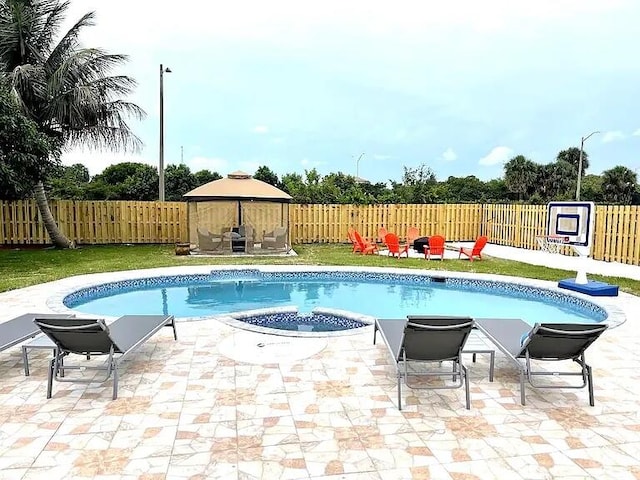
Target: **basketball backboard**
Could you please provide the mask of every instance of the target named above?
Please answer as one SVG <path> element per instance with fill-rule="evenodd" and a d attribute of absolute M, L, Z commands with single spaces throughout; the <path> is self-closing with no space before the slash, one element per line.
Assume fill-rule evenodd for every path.
<path fill-rule="evenodd" d="M 564 243 L 576 247 L 584 247 L 590 251 L 593 240 L 593 236 L 595 224 L 595 204 L 592 202 L 551 202 L 548 204 L 547 229 L 547 235 L 564 237 Z"/>

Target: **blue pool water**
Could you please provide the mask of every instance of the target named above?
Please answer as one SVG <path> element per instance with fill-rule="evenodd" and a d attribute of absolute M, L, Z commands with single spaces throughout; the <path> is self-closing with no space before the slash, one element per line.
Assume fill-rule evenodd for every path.
<path fill-rule="evenodd" d="M 333 279 L 330 274 L 304 274 L 267 275 L 259 279 L 217 279 L 194 275 L 192 279 L 182 276 L 177 280 L 171 277 L 117 284 L 80 291 L 65 298 L 64 304 L 82 313 L 109 316 L 118 316 L 128 314 L 171 314 L 177 317 L 198 317 L 270 307 L 297 306 L 301 313 L 310 312 L 317 307 L 340 309 L 381 318 L 402 318 L 411 314 L 440 315 L 460 315 L 476 317 L 521 318 L 532 324 L 536 322 L 597 322 L 606 319 L 606 312 L 592 303 L 556 292 L 494 282 L 448 279 L 446 283 L 437 283 L 428 277 L 413 276 L 410 280 L 390 275 L 364 275 L 359 273 L 352 276 L 342 274 Z"/>

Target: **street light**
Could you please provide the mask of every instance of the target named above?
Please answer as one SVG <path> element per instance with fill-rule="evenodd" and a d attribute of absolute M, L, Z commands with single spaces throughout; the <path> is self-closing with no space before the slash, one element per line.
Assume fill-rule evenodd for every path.
<path fill-rule="evenodd" d="M 584 142 L 593 135 L 601 132 L 595 131 L 584 137 L 581 138 L 581 144 L 579 157 L 578 168 L 578 173 L 576 193 L 576 201 L 579 201 L 580 199 L 581 180 L 583 165 L 583 158 Z"/>
<path fill-rule="evenodd" d="M 164 166 L 164 105 L 163 82 L 164 73 L 170 73 L 172 72 L 170 68 L 164 68 L 162 64 L 160 64 L 160 78 L 159 97 L 160 121 L 159 144 L 159 201 L 165 201 L 165 189 Z"/>
<path fill-rule="evenodd" d="M 366 153 L 362 152 L 356 161 L 356 180 L 360 179 L 359 178 L 359 163 L 361 159 L 364 155 Z"/>

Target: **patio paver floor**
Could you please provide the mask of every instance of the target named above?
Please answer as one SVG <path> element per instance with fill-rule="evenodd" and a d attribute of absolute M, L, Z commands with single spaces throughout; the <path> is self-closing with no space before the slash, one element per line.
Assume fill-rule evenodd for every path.
<path fill-rule="evenodd" d="M 54 383 L 54 398 L 45 399 L 47 351 L 34 351 L 31 355 L 31 377 L 24 377 L 19 347 L 0 352 L 0 479 L 66 478 L 181 479 L 217 478 L 224 479 L 491 479 L 640 479 L 640 358 L 640 339 L 634 316 L 640 306 L 639 299 L 622 293 L 617 301 L 630 320 L 604 334 L 587 352 L 587 360 L 594 368 L 596 406 L 589 407 L 586 390 L 527 390 L 527 406 L 520 406 L 516 370 L 498 353 L 494 383 L 488 381 L 488 357 L 480 355 L 476 364 L 466 361 L 471 373 L 472 409 L 464 409 L 463 390 L 432 391 L 404 389 L 404 410 L 397 411 L 395 370 L 382 341 L 372 346 L 373 327 L 366 327 L 362 334 L 329 338 L 321 350 L 316 339 L 305 358 L 298 349 L 294 358 L 231 358 L 223 353 L 225 342 L 247 342 L 247 333 L 214 320 L 178 323 L 178 342 L 168 330 L 158 333 L 124 364 L 118 401 L 111 401 L 111 382 L 101 386 L 72 383 Z"/>

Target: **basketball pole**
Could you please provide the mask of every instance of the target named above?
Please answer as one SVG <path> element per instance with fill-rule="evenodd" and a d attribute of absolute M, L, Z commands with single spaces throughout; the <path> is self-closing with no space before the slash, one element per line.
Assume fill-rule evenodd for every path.
<path fill-rule="evenodd" d="M 578 267 L 576 274 L 575 281 L 576 284 L 588 284 L 588 280 L 586 271 L 587 263 L 590 253 L 590 247 L 573 246 L 574 251 L 578 254 L 579 258 Z"/>

